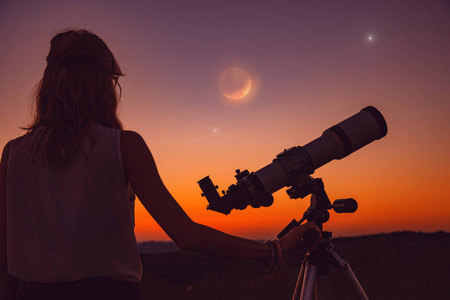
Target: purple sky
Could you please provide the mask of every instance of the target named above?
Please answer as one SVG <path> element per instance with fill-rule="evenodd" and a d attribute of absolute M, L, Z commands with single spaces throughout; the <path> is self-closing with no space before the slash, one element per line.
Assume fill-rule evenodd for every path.
<path fill-rule="evenodd" d="M 255 171 L 267 164 L 284 148 L 305 144 L 320 135 L 322 131 L 370 105 L 377 107 L 386 118 L 389 129 L 387 136 L 339 162 L 332 162 L 316 172 L 315 176 L 322 177 L 335 198 L 358 195 L 371 221 L 357 230 L 351 227 L 358 219 L 336 222 L 342 235 L 398 230 L 450 230 L 449 196 L 450 164 L 449 118 L 450 114 L 450 3 L 446 1 L 273 1 L 31 1 L 4 1 L 0 2 L 0 146 L 22 133 L 18 128 L 29 120 L 31 91 L 42 75 L 50 39 L 58 31 L 70 27 L 89 29 L 103 38 L 115 55 L 126 76 L 120 79 L 123 92 L 120 114 L 126 128 L 138 131 L 144 136 L 156 159 L 164 181 L 186 211 L 197 220 L 213 224 L 231 222 L 238 224 L 273 213 L 287 222 L 298 215 L 290 215 L 293 203 L 281 191 L 271 212 L 241 212 L 226 218 L 204 210 L 205 202 L 199 195 L 197 181 L 208 174 L 223 188 L 233 183 L 233 169 L 240 168 Z M 241 67 L 249 73 L 254 83 L 251 94 L 238 103 L 223 98 L 218 85 L 220 74 L 229 67 Z M 156 230 L 139 224 L 140 238 L 161 237 Z M 262 236 L 256 225 L 249 224 L 247 235 Z M 296 202 L 294 210 L 303 211 L 307 207 Z M 138 212 L 138 219 L 147 218 Z"/>

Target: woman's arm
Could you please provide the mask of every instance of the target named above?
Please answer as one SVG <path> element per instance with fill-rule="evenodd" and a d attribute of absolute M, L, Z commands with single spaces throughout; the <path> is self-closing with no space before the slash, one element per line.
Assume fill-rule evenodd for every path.
<path fill-rule="evenodd" d="M 173 241 L 183 250 L 202 252 L 200 253 L 240 258 L 262 258 L 267 259 L 271 257 L 271 252 L 267 244 L 230 235 L 192 221 L 171 195 L 160 178 L 154 159 L 144 140 L 138 133 L 124 130 L 121 134 L 121 148 L 125 172 L 136 194 L 146 209 Z M 307 224 L 303 226 L 298 226 L 280 241 L 284 252 L 290 252 L 296 245 L 307 230 L 317 227 L 313 224 Z"/>

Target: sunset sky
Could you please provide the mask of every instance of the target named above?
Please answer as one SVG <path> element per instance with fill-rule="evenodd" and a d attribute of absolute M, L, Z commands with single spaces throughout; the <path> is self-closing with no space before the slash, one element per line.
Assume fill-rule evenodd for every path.
<path fill-rule="evenodd" d="M 284 189 L 274 193 L 275 201 L 272 207 L 234 211 L 228 216 L 206 210 L 206 199 L 201 197 L 197 181 L 208 175 L 223 190 L 235 182 L 235 169 L 256 171 L 268 164 L 285 148 L 304 145 L 321 135 L 323 131 L 370 105 L 380 110 L 388 124 L 388 135 L 339 161 L 333 161 L 316 170 L 313 176 L 322 179 L 330 199 L 355 197 L 359 204 L 358 212 L 351 214 L 331 214 L 330 221 L 323 226 L 337 236 L 351 236 L 403 230 L 424 231 L 450 230 L 450 4 L 447 0 L 311 1 L 223 1 L 199 0 L 117 1 L 79 0 L 67 1 L 1 0 L 0 8 L 0 147 L 24 132 L 19 128 L 29 122 L 33 88 L 42 76 L 51 36 L 66 28 L 87 29 L 99 35 L 110 47 L 126 76 L 120 78 L 122 93 L 120 115 L 126 129 L 137 131 L 144 137 L 154 156 L 162 178 L 169 190 L 193 220 L 236 235 L 259 239 L 272 238 L 294 218 L 299 219 L 309 205 L 309 198 L 290 200 Z M 220 75 L 230 67 L 241 68 L 249 74 L 252 84 L 249 94 L 241 100 L 230 100 L 223 95 L 219 86 Z M 165 240 L 169 239 L 139 204 L 136 209 L 136 233 L 138 240 Z"/>

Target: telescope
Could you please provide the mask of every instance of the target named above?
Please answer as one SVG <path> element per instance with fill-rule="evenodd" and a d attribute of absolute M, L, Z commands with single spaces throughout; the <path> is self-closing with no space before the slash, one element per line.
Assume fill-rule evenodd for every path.
<path fill-rule="evenodd" d="M 307 189 L 302 188 L 316 169 L 335 159 L 341 159 L 372 142 L 382 138 L 387 134 L 387 124 L 381 113 L 375 107 L 369 106 L 354 115 L 324 131 L 321 136 L 305 145 L 292 147 L 279 153 L 271 163 L 254 172 L 236 170 L 236 184 L 231 185 L 226 192 L 222 191 L 222 196 L 217 192 L 217 188 L 208 176 L 198 181 L 200 187 L 209 204 L 207 209 L 219 212 L 227 215 L 234 209 L 242 210 L 250 205 L 255 208 L 271 206 L 273 202 L 273 193 L 284 187 L 290 187 L 287 191 L 290 198 L 294 199 L 304 197 L 310 193 Z M 352 201 L 348 201 L 349 208 L 345 208 L 345 201 L 339 204 L 340 208 L 343 212 L 347 209 L 351 210 L 354 205 Z"/>

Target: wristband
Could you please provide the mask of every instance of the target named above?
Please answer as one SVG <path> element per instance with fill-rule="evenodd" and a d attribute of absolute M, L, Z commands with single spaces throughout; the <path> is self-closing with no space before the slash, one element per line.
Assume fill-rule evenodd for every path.
<path fill-rule="evenodd" d="M 269 259 L 264 260 L 264 263 L 266 271 L 271 272 L 275 270 L 279 270 L 281 267 L 283 263 L 283 254 L 280 242 L 278 239 L 268 240 L 264 242 L 269 245 L 269 247 L 271 254 L 271 258 Z"/>

